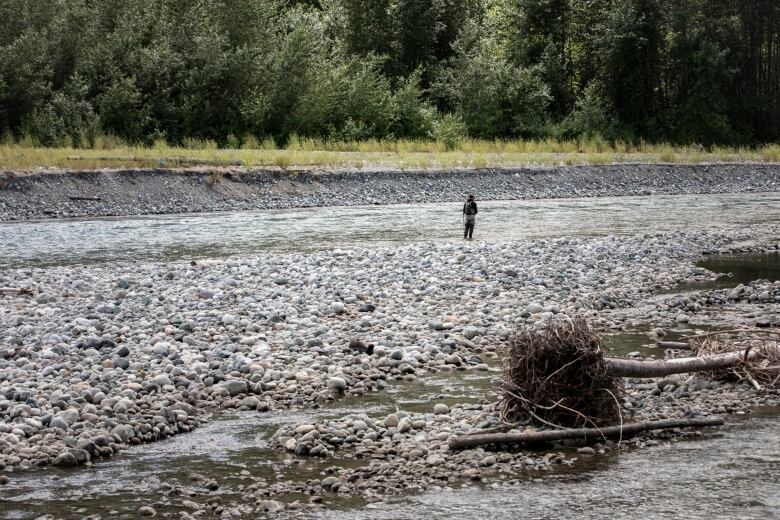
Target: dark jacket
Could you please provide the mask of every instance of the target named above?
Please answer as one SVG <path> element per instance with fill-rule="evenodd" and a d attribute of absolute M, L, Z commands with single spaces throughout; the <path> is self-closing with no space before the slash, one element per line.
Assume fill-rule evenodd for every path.
<path fill-rule="evenodd" d="M 466 215 L 476 215 L 478 212 L 477 205 L 475 201 L 467 201 L 464 205 L 463 210 L 463 214 Z"/>

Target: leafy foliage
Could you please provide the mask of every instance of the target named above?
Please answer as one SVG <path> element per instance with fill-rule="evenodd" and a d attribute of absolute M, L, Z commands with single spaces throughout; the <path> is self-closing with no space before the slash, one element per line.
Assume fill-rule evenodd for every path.
<path fill-rule="evenodd" d="M 160 138 L 177 145 L 191 138 L 233 148 L 272 140 L 282 145 L 294 136 L 324 140 L 402 139 L 438 136 L 450 144 L 468 136 L 488 139 L 565 137 L 569 139 L 745 145 L 780 140 L 780 3 L 772 0 L 431 0 L 106 0 L 16 0 L 0 3 L 0 134 L 48 146 L 68 145 L 89 147 L 111 135 L 129 144 L 151 144 Z"/>

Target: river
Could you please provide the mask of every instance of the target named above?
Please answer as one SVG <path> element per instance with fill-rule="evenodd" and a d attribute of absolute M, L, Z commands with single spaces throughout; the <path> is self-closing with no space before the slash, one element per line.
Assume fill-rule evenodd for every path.
<path fill-rule="evenodd" d="M 461 225 L 460 204 L 435 203 L 385 206 L 337 207 L 300 209 L 77 220 L 50 220 L 0 224 L 0 267 L 55 265 L 112 261 L 167 260 L 252 255 L 265 251 L 302 251 L 372 244 L 376 245 L 420 241 L 452 241 L 460 239 Z M 587 236 L 667 231 L 682 228 L 704 229 L 727 225 L 750 226 L 754 224 L 780 221 L 780 193 L 731 194 L 498 201 L 481 202 L 474 239 L 492 241 L 569 236 Z"/>
<path fill-rule="evenodd" d="M 331 498 L 329 518 L 595 518 L 702 518 L 723 517 L 752 519 L 780 517 L 780 418 L 772 412 L 729 418 L 726 426 L 700 439 L 591 459 L 558 471 L 524 475 L 519 485 L 490 487 L 470 486 L 460 489 L 439 489 L 373 504 Z M 3 268 L 109 262 L 185 259 L 253 255 L 266 251 L 298 251 L 418 241 L 459 240 L 460 223 L 459 204 L 422 204 L 414 205 L 303 209 L 276 211 L 30 222 L 0 224 L 0 276 Z M 152 496 L 149 489 L 164 482 L 185 481 L 192 470 L 226 479 L 241 480 L 240 472 L 273 476 L 270 467 L 289 464 L 289 456 L 269 450 L 267 440 L 279 424 L 300 422 L 301 414 L 278 413 L 270 414 L 225 414 L 194 432 L 151 445 L 130 448 L 114 460 L 75 470 L 43 469 L 21 473 L 0 489 L 0 517 L 25 519 L 48 513 L 56 517 L 80 518 L 93 513 L 112 518 L 134 518 L 139 505 Z M 680 227 L 713 228 L 720 226 L 780 223 L 780 193 L 641 197 L 481 202 L 476 236 L 489 241 L 669 231 Z M 379 417 L 398 405 L 413 411 L 416 402 L 427 406 L 428 396 L 441 391 L 459 402 L 485 394 L 496 372 L 468 379 L 429 379 L 421 386 L 398 386 L 385 395 L 343 401 L 317 413 L 317 418 L 361 411 Z M 778 276 L 778 257 L 756 256 L 751 260 L 719 260 L 708 267 L 736 271 L 740 280 Z M 292 469 L 308 479 L 322 469 L 318 461 Z"/>

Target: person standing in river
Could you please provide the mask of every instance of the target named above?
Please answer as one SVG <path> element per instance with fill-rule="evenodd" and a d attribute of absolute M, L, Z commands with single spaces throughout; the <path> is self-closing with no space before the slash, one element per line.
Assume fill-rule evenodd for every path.
<path fill-rule="evenodd" d="M 463 209 L 464 223 L 464 239 L 472 240 L 475 223 L 476 215 L 478 211 L 474 195 L 470 194 L 467 201 L 464 205 Z"/>

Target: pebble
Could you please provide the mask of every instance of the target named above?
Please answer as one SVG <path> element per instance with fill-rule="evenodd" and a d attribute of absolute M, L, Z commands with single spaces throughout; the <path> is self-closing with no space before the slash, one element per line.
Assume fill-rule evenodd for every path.
<path fill-rule="evenodd" d="M 347 389 L 347 383 L 343 378 L 339 377 L 333 377 L 328 380 L 328 387 L 335 391 L 342 392 Z"/>
<path fill-rule="evenodd" d="M 459 356 L 452 354 L 454 355 L 450 355 L 445 358 L 445 363 L 449 365 L 461 366 L 462 362 L 461 358 Z"/>
<path fill-rule="evenodd" d="M 246 381 L 242 380 L 232 380 L 225 383 L 225 388 L 229 394 L 229 395 L 234 396 L 248 392 L 248 385 Z"/>
<path fill-rule="evenodd" d="M 449 413 L 449 407 L 446 405 L 442 403 L 437 403 L 434 407 L 434 414 L 439 415 L 445 415 Z"/>
<path fill-rule="evenodd" d="M 165 375 L 161 374 L 162 375 L 155 376 L 153 380 L 154 384 L 161 386 L 170 385 L 171 381 L 169 377 Z"/>
<path fill-rule="evenodd" d="M 59 455 L 52 461 L 52 465 L 62 467 L 74 467 L 78 465 L 76 458 L 71 452 L 64 452 Z"/>

